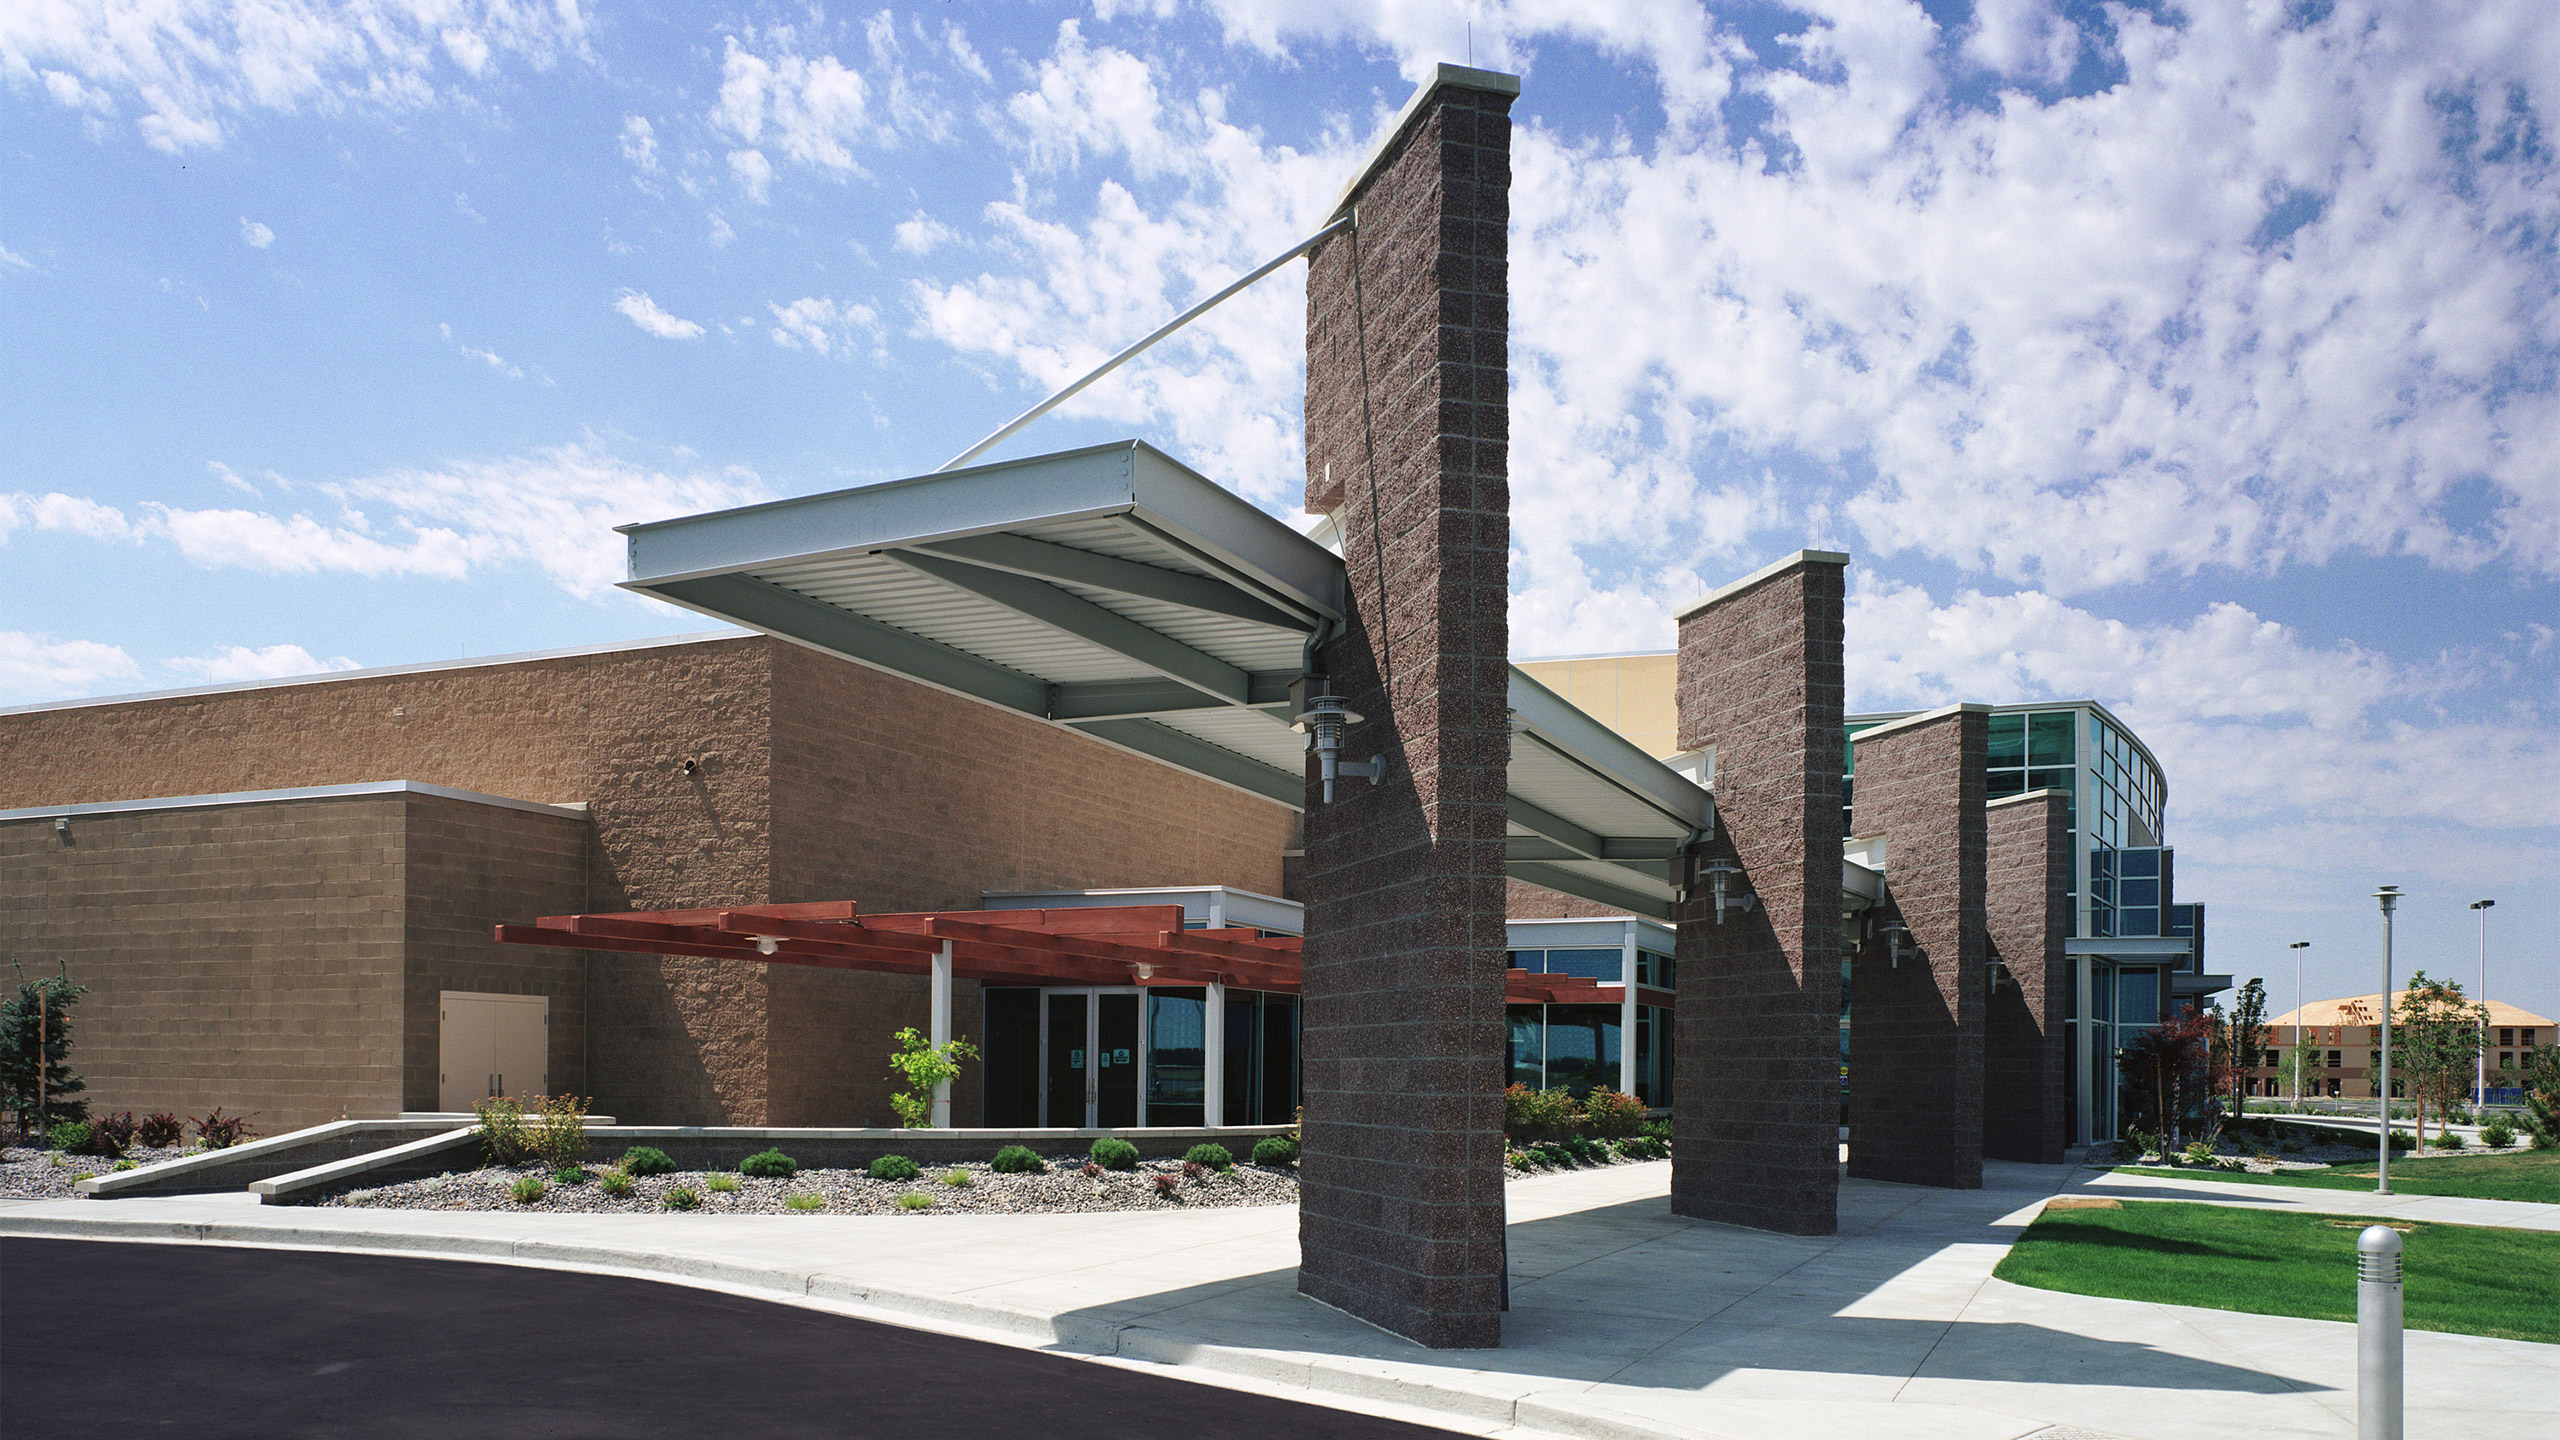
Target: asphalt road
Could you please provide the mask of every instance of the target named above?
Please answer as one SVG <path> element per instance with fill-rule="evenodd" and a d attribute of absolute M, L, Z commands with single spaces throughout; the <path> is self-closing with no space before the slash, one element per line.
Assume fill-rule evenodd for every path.
<path fill-rule="evenodd" d="M 1429 1440 L 1446 1432 L 1049 1355 L 645 1280 L 452 1261 L 198 1246 L 11 1238 L 0 1242 L 0 1434 L 12 1440 L 157 1434 L 187 1437 L 730 1437 L 1007 1437 L 1016 1440 L 1143 1436 Z"/>

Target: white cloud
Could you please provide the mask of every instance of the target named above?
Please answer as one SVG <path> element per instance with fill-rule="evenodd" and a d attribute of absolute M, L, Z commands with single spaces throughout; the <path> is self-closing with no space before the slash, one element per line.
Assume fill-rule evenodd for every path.
<path fill-rule="evenodd" d="M 714 249 L 725 248 L 735 237 L 735 231 L 720 213 L 716 210 L 710 213 L 708 239 L 709 243 Z"/>
<path fill-rule="evenodd" d="M 906 49 L 910 37 L 923 42 L 926 50 L 984 78 L 984 66 L 956 26 L 946 26 L 941 38 L 928 37 L 918 21 L 903 35 L 892 15 L 884 10 L 863 23 L 868 66 L 855 69 L 830 51 L 805 51 L 799 31 L 786 25 L 725 36 L 720 92 L 704 120 L 733 144 L 726 157 L 734 180 L 756 201 L 766 200 L 777 160 L 843 178 L 868 176 L 859 152 L 895 147 L 905 141 L 948 139 L 951 117 L 930 72 L 908 64 Z"/>
<path fill-rule="evenodd" d="M 172 153 L 221 144 L 229 121 L 249 111 L 333 113 L 354 107 L 403 110 L 437 103 L 451 79 L 483 77 L 497 58 L 516 59 L 536 71 L 586 51 L 585 19 L 575 3 L 534 0 L 383 0 L 353 8 L 311 0 L 267 0 L 249 6 L 24 4 L 0 6 L 0 78 L 23 82 L 38 78 L 54 103 L 100 115 L 112 114 L 119 96 L 141 111 L 135 126 L 146 142 Z"/>
<path fill-rule="evenodd" d="M 4 245 L 0 245 L 0 272 L 12 269 L 23 270 L 31 270 L 35 268 L 32 262 L 24 257 L 11 251 Z"/>
<path fill-rule="evenodd" d="M 770 490 L 754 472 L 741 466 L 673 472 L 649 469 L 586 445 L 569 445 L 491 461 L 458 462 L 436 469 L 405 469 L 309 487 L 338 507 L 321 515 L 242 509 L 192 509 L 148 501 L 126 511 L 67 495 L 0 495 L 0 544 L 16 529 L 73 534 L 99 540 L 165 543 L 194 564 L 290 575 L 340 574 L 461 580 L 486 569 L 530 565 L 574 596 L 604 595 L 624 574 L 625 549 L 612 526 L 770 499 Z"/>
<path fill-rule="evenodd" d="M 619 139 L 621 152 L 625 159 L 644 172 L 655 173 L 660 169 L 654 127 L 648 119 L 637 115 L 625 116 Z"/>
<path fill-rule="evenodd" d="M 773 342 L 786 348 L 807 348 L 822 356 L 849 354 L 864 344 L 877 348 L 884 338 L 876 311 L 871 306 L 824 297 L 805 297 L 790 303 L 768 305 L 777 323 L 769 334 Z"/>
<path fill-rule="evenodd" d="M 281 643 L 254 649 L 237 645 L 220 648 L 208 655 L 170 659 L 164 663 L 167 670 L 211 684 L 261 680 L 360 669 L 358 662 L 343 656 L 319 659 L 297 644 Z"/>
<path fill-rule="evenodd" d="M 449 323 L 440 323 L 438 327 L 441 336 L 454 344 L 461 355 L 485 365 L 494 371 L 511 379 L 524 378 L 524 370 L 491 350 L 470 346 L 459 341 Z"/>
<path fill-rule="evenodd" d="M 43 634 L 0 630 L 0 695 L 12 696 L 15 703 L 32 703 L 93 693 L 111 684 L 132 683 L 140 678 L 140 667 L 119 647 L 82 640 L 55 640 Z"/>
<path fill-rule="evenodd" d="M 900 251 L 918 255 L 927 254 L 954 238 L 955 232 L 926 213 L 919 211 L 908 219 L 899 223 L 894 229 L 894 247 Z"/>
<path fill-rule="evenodd" d="M 768 199 L 773 170 L 770 162 L 760 150 L 750 148 L 731 151 L 727 157 L 732 174 L 751 201 L 764 204 Z"/>
<path fill-rule="evenodd" d="M 240 217 L 240 233 L 244 242 L 253 248 L 266 249 L 274 242 L 274 232 L 268 225 Z"/>
<path fill-rule="evenodd" d="M 262 493 L 254 484 L 237 474 L 231 467 L 218 460 L 209 460 L 207 464 L 208 472 L 228 487 L 251 496 L 262 498 Z"/>
<path fill-rule="evenodd" d="M 704 327 L 698 323 L 673 316 L 662 309 L 645 293 L 626 289 L 621 292 L 613 308 L 623 314 L 644 332 L 662 339 L 691 340 L 704 334 Z"/>

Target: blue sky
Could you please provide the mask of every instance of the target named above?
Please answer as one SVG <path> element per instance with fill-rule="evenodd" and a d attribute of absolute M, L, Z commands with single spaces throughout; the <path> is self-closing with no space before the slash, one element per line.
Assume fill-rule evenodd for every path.
<path fill-rule="evenodd" d="M 2493 897 L 2494 994 L 2560 1014 L 2560 839 L 2560 35 L 2525 6 L 2102 7 L 2031 0 L 1693 8 L 1658 0 L 704 6 L 645 12 L 460 0 L 345 6 L 136 0 L 112 26 L 75 5 L 0 9 L 0 704 L 605 641 L 699 628 L 696 620 L 619 593 L 615 524 L 924 472 L 1047 390 L 1309 230 L 1375 130 L 1433 61 L 1468 59 L 1522 74 L 1514 188 L 1514 638 L 1522 657 L 1666 647 L 1679 602 L 1802 544 L 1852 551 L 1852 704 L 2098 697 L 2164 758 L 2183 893 L 2210 901 L 2214 968 L 2291 977 L 2284 941 L 2313 939 L 2310 990 L 2372 989 L 2375 882 L 2406 886 L 2400 963 L 2473 973 L 2472 898 Z M 1012 453 L 1142 434 L 1279 514 L 1296 514 L 1302 300 L 1293 266 L 1014 443 Z"/>

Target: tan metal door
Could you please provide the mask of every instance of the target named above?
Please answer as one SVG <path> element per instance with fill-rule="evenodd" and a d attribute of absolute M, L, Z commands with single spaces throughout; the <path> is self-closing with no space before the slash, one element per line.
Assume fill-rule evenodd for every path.
<path fill-rule="evenodd" d="M 548 1093 L 548 997 L 467 992 L 440 992 L 440 1062 L 439 1109 L 450 1112 L 470 1111 L 478 1100 L 495 1096 L 528 1096 Z"/>

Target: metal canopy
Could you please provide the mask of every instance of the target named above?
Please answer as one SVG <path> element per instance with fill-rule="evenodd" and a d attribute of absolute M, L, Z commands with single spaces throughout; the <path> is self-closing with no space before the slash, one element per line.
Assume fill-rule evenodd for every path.
<path fill-rule="evenodd" d="M 1055 725 L 1290 807 L 1304 806 L 1304 738 L 1289 727 L 1288 692 L 1321 636 L 1344 618 L 1344 563 L 1327 549 L 1142 442 L 1128 441 L 674 520 L 627 526 L 630 574 L 624 588 Z M 1510 678 L 1509 872 L 1520 879 L 1655 918 L 1670 916 L 1672 858 L 1714 823 L 1709 794 L 1513 668 Z"/>

